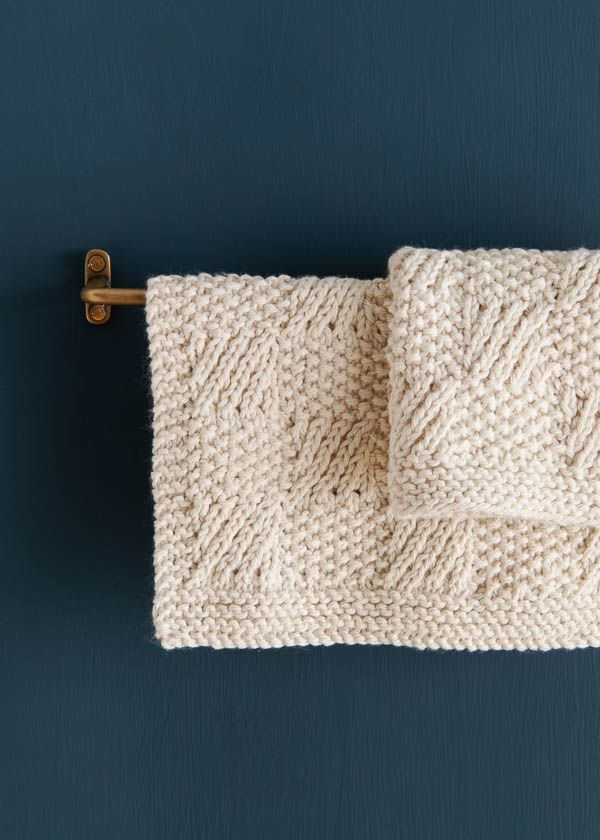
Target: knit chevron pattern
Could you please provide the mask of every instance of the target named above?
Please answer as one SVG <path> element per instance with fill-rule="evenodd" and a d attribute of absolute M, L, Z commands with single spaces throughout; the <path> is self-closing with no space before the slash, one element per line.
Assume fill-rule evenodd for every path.
<path fill-rule="evenodd" d="M 512 516 L 565 524 L 600 524 L 600 282 L 600 254 L 583 251 L 543 253 L 519 250 L 458 252 L 402 249 L 390 260 L 390 281 L 394 298 L 391 350 L 393 371 L 390 409 L 393 429 L 390 453 L 391 496 L 395 514 L 407 517 Z"/>
<path fill-rule="evenodd" d="M 404 248 L 391 258 L 389 280 L 224 276 L 155 277 L 148 282 L 147 313 L 153 396 L 153 490 L 155 509 L 155 628 L 162 646 L 262 647 L 343 643 L 393 644 L 463 649 L 575 647 L 600 644 L 600 534 L 598 526 L 597 419 L 598 356 L 597 253 L 441 252 Z"/>

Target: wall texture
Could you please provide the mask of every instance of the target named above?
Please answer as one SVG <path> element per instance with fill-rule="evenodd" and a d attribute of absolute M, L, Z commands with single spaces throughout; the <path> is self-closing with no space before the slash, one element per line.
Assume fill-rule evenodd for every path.
<path fill-rule="evenodd" d="M 96 245 L 112 252 L 115 284 L 140 284 L 152 273 L 195 270 L 380 275 L 392 250 L 403 243 L 449 246 L 600 247 L 600 7 L 592 0 L 468 0 L 249 2 L 242 0 L 103 0 L 8 0 L 2 5 L 2 117 L 0 176 L 2 479 L 0 623 L 0 835 L 7 840 L 133 840 L 351 838 L 586 840 L 600 833 L 600 652 L 529 654 L 422 653 L 406 649 L 342 647 L 261 652 L 162 651 L 152 639 L 152 512 L 149 485 L 150 438 L 147 355 L 142 312 L 118 311 L 107 329 L 88 326 L 78 299 L 84 251 Z"/>

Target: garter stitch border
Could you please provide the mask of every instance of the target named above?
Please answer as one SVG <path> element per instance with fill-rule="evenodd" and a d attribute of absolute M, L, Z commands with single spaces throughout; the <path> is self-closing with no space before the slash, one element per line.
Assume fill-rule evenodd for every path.
<path fill-rule="evenodd" d="M 406 248 L 391 257 L 389 279 L 370 280 L 197 275 L 156 277 L 149 281 L 146 306 L 153 394 L 153 490 L 155 509 L 155 629 L 162 646 L 261 647 L 350 643 L 481 650 L 571 648 L 600 644 L 597 415 L 599 341 L 598 252 L 440 251 Z"/>

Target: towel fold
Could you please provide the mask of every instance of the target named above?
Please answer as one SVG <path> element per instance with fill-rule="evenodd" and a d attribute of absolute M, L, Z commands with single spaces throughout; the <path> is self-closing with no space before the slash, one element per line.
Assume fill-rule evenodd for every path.
<path fill-rule="evenodd" d="M 395 513 L 402 517 L 516 517 L 558 524 L 600 526 L 600 282 L 600 251 L 545 252 L 516 250 L 440 251 L 404 248 L 390 259 L 390 282 L 392 290 L 391 391 L 390 500 Z"/>
<path fill-rule="evenodd" d="M 227 276 L 155 277 L 148 283 L 147 312 L 153 395 L 153 489 L 155 508 L 155 627 L 162 646 L 263 647 L 346 642 L 463 649 L 580 647 L 600 644 L 600 501 L 598 401 L 600 355 L 598 253 L 517 251 L 444 252 L 404 248 L 390 259 L 389 280 Z"/>

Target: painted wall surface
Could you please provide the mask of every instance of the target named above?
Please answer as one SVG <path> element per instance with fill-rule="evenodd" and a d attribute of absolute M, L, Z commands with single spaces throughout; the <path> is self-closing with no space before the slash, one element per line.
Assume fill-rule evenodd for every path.
<path fill-rule="evenodd" d="M 403 243 L 436 246 L 600 247 L 600 6 L 593 0 L 399 0 L 206 1 L 192 0 L 5 0 L 1 9 L 2 109 L 0 172 L 0 379 L 2 408 L 0 603 L 0 837 L 7 840 L 361 839 L 586 840 L 600 836 L 600 651 L 467 654 L 376 648 L 292 649 L 266 652 L 162 651 L 152 638 L 152 509 L 149 485 L 150 432 L 147 351 L 142 311 L 119 311 L 105 330 L 87 325 L 78 299 L 84 251 L 96 245 L 112 252 L 115 284 L 140 285 L 153 273 L 204 271 L 381 276 L 388 254 Z"/>

